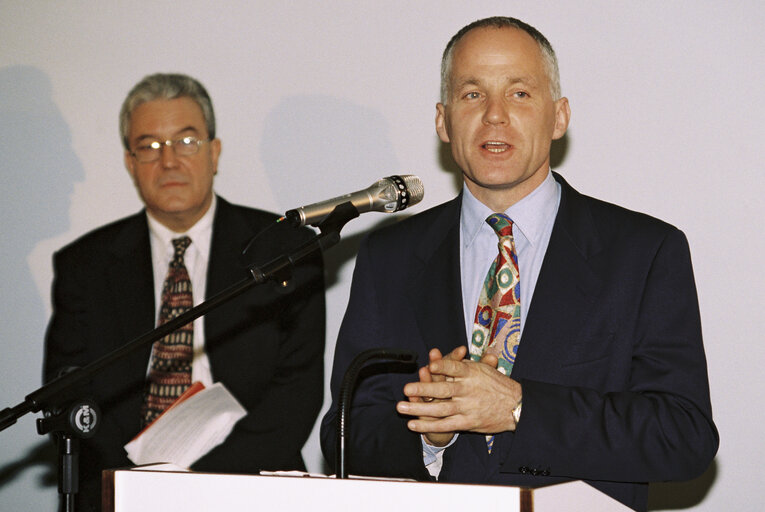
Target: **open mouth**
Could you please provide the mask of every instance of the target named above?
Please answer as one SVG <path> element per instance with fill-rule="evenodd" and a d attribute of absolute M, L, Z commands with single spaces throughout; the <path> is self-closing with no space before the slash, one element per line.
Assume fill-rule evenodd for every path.
<path fill-rule="evenodd" d="M 508 144 L 503 142 L 493 141 L 489 141 L 482 144 L 483 148 L 492 153 L 501 153 L 509 150 L 512 147 Z"/>

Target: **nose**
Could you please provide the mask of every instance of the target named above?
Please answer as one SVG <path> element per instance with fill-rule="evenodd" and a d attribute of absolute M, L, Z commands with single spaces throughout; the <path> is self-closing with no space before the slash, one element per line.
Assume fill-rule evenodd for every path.
<path fill-rule="evenodd" d="M 509 115 L 505 101 L 501 97 L 493 96 L 489 96 L 486 101 L 485 105 L 485 109 L 483 117 L 483 122 L 486 124 L 496 125 L 497 124 L 507 124 L 509 121 Z"/>
<path fill-rule="evenodd" d="M 171 168 L 176 166 L 178 162 L 174 146 L 170 144 L 162 144 L 160 151 L 160 161 L 163 167 L 167 168 Z"/>

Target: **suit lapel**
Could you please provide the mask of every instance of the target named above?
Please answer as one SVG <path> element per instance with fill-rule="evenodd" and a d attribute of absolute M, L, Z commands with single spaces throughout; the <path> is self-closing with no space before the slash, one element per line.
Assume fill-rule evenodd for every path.
<path fill-rule="evenodd" d="M 246 277 L 246 271 L 241 265 L 238 258 L 246 241 L 238 236 L 246 236 L 251 230 L 241 217 L 235 214 L 230 204 L 220 197 L 217 197 L 217 207 L 214 218 L 213 224 L 208 267 L 206 298 L 211 297 Z"/>
<path fill-rule="evenodd" d="M 599 238 L 594 226 L 589 208 L 582 196 L 563 180 L 558 174 L 554 174 L 562 189 L 561 201 L 549 243 L 536 285 L 513 372 L 513 378 L 539 378 L 559 368 L 556 354 L 564 353 L 568 345 L 575 340 L 588 318 L 588 313 L 597 299 L 601 285 L 600 279 L 591 267 L 589 259 L 600 251 Z"/>
<path fill-rule="evenodd" d="M 446 204 L 432 224 L 419 240 L 415 252 L 419 264 L 412 278 L 412 285 L 410 291 L 419 329 L 427 349 L 438 348 L 444 355 L 465 342 L 465 330 L 461 297 L 462 297 L 460 278 L 459 223 L 461 195 Z"/>
<path fill-rule="evenodd" d="M 155 325 L 155 306 L 151 252 L 146 215 L 144 210 L 131 218 L 115 238 L 106 256 L 104 275 L 107 290 L 102 307 L 106 315 L 115 326 L 110 335 L 105 332 L 102 340 L 104 352 L 110 352 L 151 331 Z M 97 386 L 105 386 L 117 395 L 115 402 L 101 405 L 110 409 L 115 423 L 121 425 L 125 441 L 140 429 L 140 414 L 142 394 L 135 391 L 142 389 L 151 353 L 151 345 L 145 345 L 132 352 L 100 374 L 95 381 Z"/>
<path fill-rule="evenodd" d="M 119 324 L 124 335 L 122 339 L 108 340 L 116 346 L 120 346 L 155 327 L 155 304 L 151 252 L 148 225 L 143 211 L 131 219 L 125 226 L 123 232 L 116 238 L 110 253 L 110 260 L 107 264 L 108 289 L 111 294 L 110 302 L 115 311 L 113 316 Z M 143 351 L 148 359 L 151 347 L 146 347 Z"/>

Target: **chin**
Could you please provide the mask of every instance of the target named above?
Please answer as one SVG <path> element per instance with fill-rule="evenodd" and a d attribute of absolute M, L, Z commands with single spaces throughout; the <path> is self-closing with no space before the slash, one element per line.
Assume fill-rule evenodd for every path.
<path fill-rule="evenodd" d="M 476 185 L 482 188 L 494 190 L 500 190 L 511 189 L 519 184 L 524 180 L 520 177 L 512 177 L 505 175 L 500 176 L 487 176 L 483 179 L 471 179 Z"/>

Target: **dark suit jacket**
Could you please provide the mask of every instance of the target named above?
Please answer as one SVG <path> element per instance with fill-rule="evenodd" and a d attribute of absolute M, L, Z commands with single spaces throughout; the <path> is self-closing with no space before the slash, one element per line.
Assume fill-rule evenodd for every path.
<path fill-rule="evenodd" d="M 712 419 L 696 292 L 686 238 L 679 230 L 656 219 L 581 195 L 556 174 L 562 188 L 561 203 L 535 290 L 512 375 L 523 387 L 523 412 L 516 432 L 498 434 L 490 457 L 482 434 L 463 433 L 446 451 L 440 481 L 536 486 L 581 478 L 637 510 L 646 508 L 647 482 L 693 478 L 705 470 L 716 452 L 719 440 Z M 460 197 L 371 235 L 362 244 L 358 255 L 349 304 L 337 342 L 331 385 L 333 404 L 322 423 L 322 447 L 327 460 L 334 460 L 338 386 L 353 356 L 375 346 L 417 350 L 419 365 L 427 364 L 429 350 L 435 347 L 445 354 L 466 342 L 460 279 L 459 242 Z M 407 430 L 405 420 L 394 411 L 395 401 L 404 400 L 403 385 L 418 378 L 414 373 L 370 375 L 358 385 L 352 406 L 348 466 L 349 473 L 429 479 L 423 464 L 420 437 Z"/>
<path fill-rule="evenodd" d="M 320 253 L 298 265 L 287 288 L 270 282 L 254 287 L 204 316 L 206 348 L 214 381 L 221 381 L 248 411 L 225 442 L 196 462 L 192 468 L 205 471 L 255 473 L 260 470 L 305 469 L 300 451 L 311 431 L 323 399 L 323 361 L 325 330 L 325 309 L 322 260 Z M 156 313 L 148 226 L 145 211 L 90 232 L 54 255 L 53 315 L 47 333 L 45 356 L 45 379 L 50 380 L 64 367 L 83 366 L 153 329 Z M 149 345 L 96 375 L 82 392 L 94 397 L 104 413 L 96 438 L 81 443 L 81 509 L 100 504 L 100 470 L 131 465 L 122 447 L 140 430 L 142 395 L 151 349 Z M 240 256 L 247 242 L 277 219 L 274 214 L 230 204 L 218 197 L 208 267 L 207 298 L 249 277 L 248 269 L 240 263 Z M 312 236 L 309 229 L 295 229 L 281 224 L 266 231 L 248 251 L 260 265 L 293 248 Z"/>

